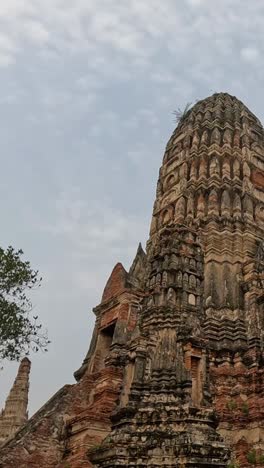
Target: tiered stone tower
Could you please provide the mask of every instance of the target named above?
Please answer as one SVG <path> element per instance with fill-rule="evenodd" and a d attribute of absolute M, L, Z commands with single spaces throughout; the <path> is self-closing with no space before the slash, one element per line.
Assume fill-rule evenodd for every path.
<path fill-rule="evenodd" d="M 29 379 L 30 370 L 31 364 L 28 358 L 25 358 L 21 361 L 15 381 L 7 399 L 5 406 L 0 415 L 0 445 L 13 436 L 28 419 L 27 407 L 28 403 Z"/>
<path fill-rule="evenodd" d="M 176 461 L 178 466 L 225 466 L 226 457 L 219 440 L 209 444 L 214 438 L 213 430 L 208 433 L 211 395 L 220 420 L 219 431 L 234 448 L 233 459 L 239 459 L 243 467 L 251 460 L 264 464 L 263 402 L 264 390 L 263 384 L 264 282 L 264 244 L 263 240 L 264 218 L 264 170 L 263 127 L 255 116 L 237 99 L 226 94 L 217 94 L 198 103 L 183 117 L 168 143 L 160 172 L 148 244 L 145 295 L 138 324 L 139 336 L 131 341 L 131 351 L 135 349 L 134 376 L 127 407 L 116 412 L 113 421 L 113 431 L 103 445 L 90 457 L 99 467 L 130 466 L 172 466 Z"/>
<path fill-rule="evenodd" d="M 237 98 L 221 92 L 199 102 L 182 117 L 167 146 L 159 177 L 146 255 L 140 245 L 130 271 L 126 272 L 121 264 L 116 265 L 105 287 L 101 303 L 94 310 L 96 321 L 90 348 L 81 368 L 75 374 L 77 384 L 63 387 L 0 451 L 1 468 L 13 466 L 40 468 L 114 468 L 118 467 L 237 468 L 264 467 L 264 198 L 264 132 L 261 123 Z"/>
<path fill-rule="evenodd" d="M 133 467 L 214 467 L 225 468 L 228 457 L 228 453 L 215 429 L 216 423 L 209 390 L 208 354 L 202 324 L 204 319 L 203 302 L 203 256 L 196 232 L 173 221 L 161 227 L 154 243 L 149 245 L 148 254 L 147 279 L 145 297 L 140 305 L 140 317 L 137 328 L 131 340 L 124 377 L 125 383 L 117 412 L 112 416 L 113 430 L 100 447 L 90 453 L 90 458 L 96 467 L 111 468 L 122 466 Z"/>

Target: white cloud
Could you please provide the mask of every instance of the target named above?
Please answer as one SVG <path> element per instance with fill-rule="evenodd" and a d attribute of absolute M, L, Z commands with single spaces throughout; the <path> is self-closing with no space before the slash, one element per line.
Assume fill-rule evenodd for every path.
<path fill-rule="evenodd" d="M 101 84 L 96 76 L 90 73 L 90 74 L 83 75 L 77 78 L 76 83 L 76 87 L 82 90 L 92 89 L 96 89 L 100 87 L 102 85 Z"/>
<path fill-rule="evenodd" d="M 7 67 L 12 64 L 15 60 L 15 55 L 18 51 L 18 47 L 16 43 L 6 34 L 0 34 L 0 67 Z"/>
<path fill-rule="evenodd" d="M 158 83 L 161 84 L 167 85 L 172 83 L 175 81 L 175 77 L 172 73 L 168 73 L 168 71 L 160 71 L 160 70 L 154 72 L 151 77 L 153 81 Z"/>
<path fill-rule="evenodd" d="M 241 55 L 242 59 L 248 62 L 256 62 L 259 58 L 260 57 L 259 50 L 255 47 L 246 47 L 241 50 Z"/>
<path fill-rule="evenodd" d="M 16 50 L 17 48 L 14 43 L 8 36 L 9 35 L 0 34 L 0 49 L 3 50 L 12 52 Z"/>
<path fill-rule="evenodd" d="M 225 66 L 227 61 L 236 62 L 237 56 L 234 51 L 236 41 L 241 41 L 241 56 L 244 61 L 254 63 L 261 53 L 254 45 L 254 41 L 261 45 L 263 9 L 262 1 L 242 2 L 238 0 L 223 0 L 217 6 L 217 15 L 214 2 L 206 0 L 171 0 L 144 2 L 137 0 L 128 0 L 124 3 L 117 0 L 77 0 L 73 2 L 65 0 L 10 0 L 1 4 L 0 9 L 1 29 L 12 45 L 12 50 L 3 50 L 0 43 L 0 65 L 5 66 L 15 62 L 17 56 L 25 50 L 24 43 L 29 41 L 32 47 L 38 48 L 40 56 L 56 60 L 56 54 L 66 53 L 76 55 L 87 54 L 87 68 L 96 72 L 98 82 L 116 78 L 126 80 L 131 78 L 136 69 L 142 72 L 147 69 L 151 70 L 150 79 L 157 83 L 171 84 L 172 80 L 167 66 L 167 74 L 161 72 L 161 68 L 155 71 L 155 64 L 167 57 L 174 75 L 179 75 L 179 67 L 186 66 L 192 67 L 189 71 L 194 77 L 205 76 L 207 81 L 211 79 L 222 81 L 217 70 L 214 77 L 211 72 L 212 66 L 216 70 L 215 59 Z M 246 46 L 251 41 L 252 47 Z M 80 87 L 85 84 L 80 82 Z"/>
<path fill-rule="evenodd" d="M 106 252 L 106 259 L 113 256 L 113 252 L 120 255 L 126 261 L 136 248 L 137 242 L 145 236 L 146 232 L 145 220 L 137 216 L 122 212 L 112 207 L 107 200 L 101 200 L 100 203 L 81 198 L 79 188 L 73 188 L 61 193 L 55 204 L 55 211 L 53 214 L 55 221 L 49 225 L 40 226 L 40 229 L 45 231 L 69 243 L 71 247 L 71 255 L 76 258 L 98 258 L 98 252 Z"/>
<path fill-rule="evenodd" d="M 25 33 L 28 37 L 30 39 L 35 43 L 40 45 L 42 44 L 46 44 L 50 38 L 50 34 L 46 28 L 40 22 L 36 21 L 27 21 L 25 24 Z"/>
<path fill-rule="evenodd" d="M 0 67 L 5 68 L 14 63 L 14 58 L 10 53 L 9 55 L 1 52 L 0 50 Z"/>
<path fill-rule="evenodd" d="M 8 0 L 7 2 L 3 1 L 0 5 L 0 18 L 5 19 L 9 19 L 20 18 L 25 15 L 33 14 L 34 12 L 33 4 L 32 0 Z"/>
<path fill-rule="evenodd" d="M 200 6 L 205 3 L 206 0 L 187 0 L 187 3 L 192 6 L 196 7 Z"/>
<path fill-rule="evenodd" d="M 71 374 L 67 363 L 73 358 L 80 364 L 81 352 L 76 345 L 82 342 L 85 349 L 89 334 L 86 328 L 87 303 L 90 307 L 96 303 L 113 265 L 120 259 L 128 268 L 139 241 L 146 239 L 151 212 L 152 196 L 163 146 L 173 124 L 172 110 L 216 91 L 225 90 L 237 95 L 251 107 L 261 112 L 263 64 L 259 59 L 263 54 L 263 26 L 264 4 L 258 1 L 224 0 L 218 3 L 208 0 L 125 0 L 1 0 L 0 5 L 0 67 L 7 67 L 2 72 L 0 94 L 2 175 L 4 188 L 14 187 L 8 198 L 2 197 L 3 232 L 7 232 L 5 240 L 25 243 L 29 257 L 43 272 L 46 282 L 43 288 L 40 315 L 51 331 L 55 354 L 66 353 L 61 359 L 50 355 L 46 371 L 38 363 L 34 369 L 35 381 L 34 393 L 36 402 L 41 394 L 47 396 L 50 391 L 50 382 L 63 384 Z M 73 335 L 74 346 L 69 349 L 66 335 L 79 325 L 82 333 Z M 24 217 L 24 210 L 32 210 L 30 216 Z M 67 362 L 62 371 L 61 362 Z M 57 195 L 61 187 L 67 188 Z"/>

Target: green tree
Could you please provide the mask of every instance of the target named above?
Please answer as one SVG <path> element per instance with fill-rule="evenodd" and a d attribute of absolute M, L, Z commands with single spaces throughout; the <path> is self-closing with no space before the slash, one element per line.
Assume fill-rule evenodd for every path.
<path fill-rule="evenodd" d="M 23 250 L 15 251 L 13 247 L 9 246 L 6 250 L 0 248 L 0 361 L 4 359 L 17 360 L 23 356 L 29 354 L 30 350 L 37 352 L 39 349 L 46 350 L 49 343 L 46 332 L 42 332 L 42 325 L 38 323 L 38 317 L 32 315 L 32 304 L 27 294 L 31 290 L 40 286 L 42 278 L 39 277 L 38 271 L 32 270 L 30 263 L 22 260 Z"/>

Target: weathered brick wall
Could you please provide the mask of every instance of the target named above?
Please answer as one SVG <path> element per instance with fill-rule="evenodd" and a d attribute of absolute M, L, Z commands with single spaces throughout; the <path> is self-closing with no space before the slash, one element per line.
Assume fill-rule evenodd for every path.
<path fill-rule="evenodd" d="M 264 374 L 263 369 L 259 369 L 255 366 L 251 368 L 247 368 L 241 361 L 234 365 L 231 358 L 225 362 L 221 362 L 221 365 L 212 365 L 210 369 L 210 383 L 213 396 L 214 405 L 219 419 L 219 425 L 218 430 L 232 447 L 234 459 L 239 463 L 241 468 L 249 468 L 252 466 L 264 466 Z"/>
<path fill-rule="evenodd" d="M 137 321 L 137 308 L 138 294 L 129 281 L 129 276 L 121 264 L 117 264 L 110 277 L 105 288 L 101 304 L 95 308 L 96 322 L 92 345 L 79 374 L 79 381 L 75 385 L 65 386 L 58 392 L 31 418 L 26 426 L 7 444 L 0 451 L 0 468 L 16 467 L 23 468 L 87 468 L 91 466 L 86 454 L 89 448 L 99 445 L 111 430 L 110 417 L 116 407 L 121 391 L 124 372 L 126 347 Z"/>
<path fill-rule="evenodd" d="M 29 358 L 24 358 L 20 363 L 16 379 L 6 400 L 5 406 L 0 415 L 0 446 L 4 443 L 11 437 L 24 425 L 28 418 L 27 406 L 28 406 L 29 377 L 31 365 Z"/>
<path fill-rule="evenodd" d="M 86 454 L 88 448 L 100 443 L 110 430 L 110 422 L 109 417 L 115 407 L 120 390 L 120 383 L 122 379 L 122 373 L 118 369 L 107 368 L 91 376 L 87 375 L 78 383 L 72 386 L 68 385 L 59 390 L 28 422 L 16 435 L 13 439 L 0 450 L 0 468 L 18 467 L 23 468 L 52 468 L 56 467 L 69 468 L 90 467 Z M 89 405 L 89 396 L 96 383 L 97 387 L 93 402 Z"/>
<path fill-rule="evenodd" d="M 194 435 L 200 431 L 201 414 L 215 409 L 219 417 L 219 431 L 233 447 L 233 467 L 240 461 L 240 468 L 264 465 L 264 334 L 264 307 L 263 296 L 264 274 L 264 130 L 258 119 L 235 97 L 221 92 L 199 102 L 183 116 L 167 145 L 159 177 L 146 256 L 140 247 L 128 274 L 119 262 L 113 270 L 104 290 L 101 304 L 95 308 L 96 323 L 90 348 L 81 367 L 75 374 L 78 384 L 63 388 L 29 423 L 15 438 L 0 451 L 1 467 L 15 466 L 41 468 L 55 466 L 62 468 L 90 467 L 86 450 L 99 444 L 110 431 L 110 416 L 124 418 L 127 406 L 114 413 L 121 393 L 121 406 L 129 401 L 129 393 L 135 390 L 135 401 L 140 401 L 140 393 L 144 387 L 138 387 L 144 372 L 151 374 L 152 351 L 156 340 L 164 341 L 164 352 L 159 347 L 157 352 L 163 365 L 159 369 L 161 377 L 155 376 L 155 385 L 163 390 L 163 372 L 172 356 L 173 379 L 185 379 L 189 369 L 192 384 L 182 385 L 183 396 L 186 391 L 194 406 L 187 418 L 198 409 L 200 416 L 193 420 Z M 197 338 L 186 347 L 185 366 L 182 360 L 183 348 L 176 359 L 175 335 L 182 338 L 182 333 L 187 338 Z M 149 335 L 140 334 L 140 327 L 136 327 L 139 313 L 142 323 L 145 307 L 146 321 L 153 329 Z M 146 415 L 144 406 L 140 411 L 149 424 L 147 432 L 153 423 L 152 417 L 157 400 L 153 399 L 151 411 Z M 179 258 L 174 254 L 179 246 L 179 232 L 188 231 Z M 195 257 L 190 259 L 190 246 L 197 231 L 199 235 Z M 219 445 L 226 458 L 218 462 L 209 454 L 215 466 L 225 466 L 229 451 Z M 175 320 L 166 333 L 156 334 L 157 326 L 163 327 L 170 320 Z M 143 426 L 139 417 L 134 426 L 138 424 L 132 446 Z M 98 457 L 99 466 L 113 467 L 109 458 L 104 466 Z M 123 437 L 118 434 L 119 448 L 123 446 Z M 201 450 L 199 466 L 203 466 L 204 456 Z M 144 448 L 145 466 L 150 465 Z M 162 427 L 167 438 L 167 422 Z M 196 446 L 192 443 L 188 449 L 191 453 Z M 209 417 L 208 424 L 212 429 L 214 424 Z M 159 452 L 160 464 L 165 461 Z M 144 433 L 141 442 L 147 442 Z M 168 237 L 160 242 L 164 233 Z M 207 357 L 210 353 L 210 367 Z"/>
<path fill-rule="evenodd" d="M 62 456 L 64 448 L 64 417 L 71 402 L 72 396 L 72 386 L 66 385 L 53 396 L 28 422 L 16 435 L 12 440 L 5 444 L 0 453 L 0 468 L 7 468 L 15 467 L 23 468 L 38 468 L 42 467 L 53 468 L 57 466 Z"/>

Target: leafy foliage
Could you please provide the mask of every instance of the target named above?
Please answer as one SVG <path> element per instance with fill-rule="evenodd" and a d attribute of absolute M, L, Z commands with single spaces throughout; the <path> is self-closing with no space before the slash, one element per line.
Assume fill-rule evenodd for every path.
<path fill-rule="evenodd" d="M 237 407 L 237 403 L 233 400 L 229 400 L 226 404 L 227 409 L 231 411 L 235 410 Z"/>
<path fill-rule="evenodd" d="M 242 408 L 242 413 L 246 416 L 250 415 L 249 414 L 249 408 L 247 403 L 245 402 L 243 402 L 242 406 L 241 410 Z"/>
<path fill-rule="evenodd" d="M 239 463 L 234 461 L 235 462 L 231 462 L 228 464 L 228 468 L 240 468 L 240 464 Z"/>
<path fill-rule="evenodd" d="M 29 290 L 35 289 L 40 286 L 42 278 L 39 278 L 38 271 L 33 271 L 29 262 L 21 259 L 23 252 L 22 250 L 15 251 L 10 245 L 6 250 L 0 248 L 0 360 L 6 359 L 13 360 L 17 360 L 26 355 L 32 350 L 36 352 L 41 349 L 46 350 L 49 343 L 46 332 L 42 332 L 42 325 L 38 323 L 38 316 L 31 316 L 32 308 L 32 303 L 25 293 Z"/>
<path fill-rule="evenodd" d="M 250 451 L 247 455 L 247 461 L 251 464 L 255 464 L 257 461 L 256 450 L 254 450 Z"/>

